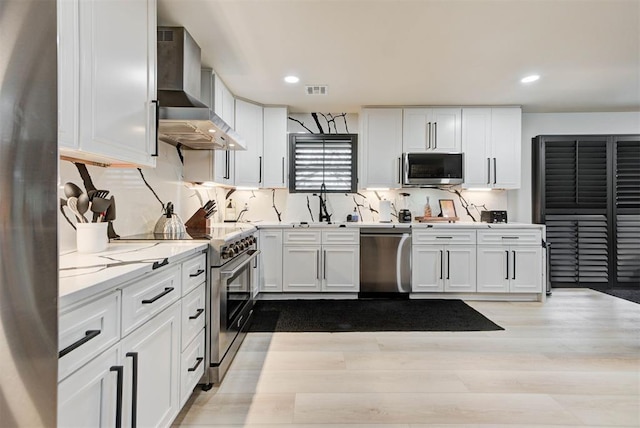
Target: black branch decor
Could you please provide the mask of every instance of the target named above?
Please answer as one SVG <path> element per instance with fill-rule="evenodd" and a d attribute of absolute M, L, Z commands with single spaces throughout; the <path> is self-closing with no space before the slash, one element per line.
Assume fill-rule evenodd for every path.
<path fill-rule="evenodd" d="M 147 181 L 141 169 L 142 168 L 137 168 L 138 171 L 143 181 L 146 186 L 152 193 L 161 205 L 163 210 L 165 209 L 165 205 L 154 190 Z"/>
<path fill-rule="evenodd" d="M 342 113 L 334 116 L 333 114 L 329 113 L 327 114 L 319 113 L 324 119 L 327 123 L 327 125 L 329 133 L 331 133 L 331 127 L 333 124 L 333 129 L 336 134 L 340 133 L 337 131 L 336 119 L 341 118 L 343 119 L 346 133 L 349 133 L 348 126 L 346 119 L 346 114 L 348 113 Z"/>
<path fill-rule="evenodd" d="M 314 112 L 310 114 L 311 115 L 315 122 L 320 134 L 324 134 L 325 133 L 321 123 L 320 122 L 318 117 L 318 113 Z"/>
<path fill-rule="evenodd" d="M 482 207 L 486 210 L 487 209 L 485 205 L 477 205 L 469 202 L 464 197 L 459 190 L 455 189 L 440 189 L 442 190 L 446 190 L 447 192 L 455 194 L 459 199 L 461 205 L 466 212 L 469 217 L 474 221 L 472 222 L 478 222 L 472 213 L 471 214 L 470 208 L 474 208 L 478 212 L 478 207 Z"/>
<path fill-rule="evenodd" d="M 314 222 L 315 222 L 314 218 L 310 205 L 310 201 L 309 196 L 306 196 L 306 202 L 307 208 L 311 217 L 311 221 Z"/>
<path fill-rule="evenodd" d="M 275 202 L 275 189 L 272 189 L 272 206 L 277 216 L 278 220 L 278 222 L 281 222 L 282 221 L 281 217 L 281 213 L 278 209 Z M 309 207 L 309 201 L 307 196 L 307 203 Z"/>
<path fill-rule="evenodd" d="M 346 119 L 347 113 L 342 113 L 334 115 L 331 113 L 322 113 L 314 112 L 310 114 L 318 130 L 316 133 L 313 130 L 306 126 L 304 122 L 298 119 L 289 116 L 288 119 L 297 123 L 307 131 L 312 134 L 338 134 L 340 133 L 337 128 L 337 124 L 336 119 L 342 119 L 343 123 L 344 123 L 345 133 L 349 133 L 348 124 Z M 321 120 L 320 119 L 320 115 L 326 124 L 326 132 Z"/>

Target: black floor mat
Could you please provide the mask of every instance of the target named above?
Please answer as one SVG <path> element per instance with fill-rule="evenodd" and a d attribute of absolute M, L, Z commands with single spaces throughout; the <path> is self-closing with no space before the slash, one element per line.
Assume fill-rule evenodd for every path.
<path fill-rule="evenodd" d="M 260 300 L 256 304 L 250 332 L 364 332 L 387 331 L 478 331 L 505 330 L 460 300 L 423 299 L 419 300 L 375 299 L 360 299 L 358 300 Z"/>
<path fill-rule="evenodd" d="M 640 305 L 640 289 L 597 289 L 597 291 L 630 301 Z"/>

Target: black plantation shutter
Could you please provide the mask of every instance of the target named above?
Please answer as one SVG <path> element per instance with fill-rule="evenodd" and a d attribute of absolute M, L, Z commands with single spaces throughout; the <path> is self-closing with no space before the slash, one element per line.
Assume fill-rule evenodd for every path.
<path fill-rule="evenodd" d="M 291 159 L 290 192 L 318 192 L 322 191 L 348 193 L 357 191 L 356 147 L 357 135 L 353 134 L 290 134 Z"/>
<path fill-rule="evenodd" d="M 626 139 L 621 138 L 616 143 L 615 193 L 616 225 L 615 231 L 616 235 L 616 261 L 617 283 L 621 285 L 633 285 L 638 286 L 640 282 L 640 140 Z"/>

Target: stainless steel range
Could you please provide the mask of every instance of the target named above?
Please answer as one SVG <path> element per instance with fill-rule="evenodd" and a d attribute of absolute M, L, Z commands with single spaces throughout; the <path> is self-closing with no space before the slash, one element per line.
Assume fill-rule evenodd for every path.
<path fill-rule="evenodd" d="M 207 344 L 209 368 L 202 379 L 203 389 L 207 390 L 222 380 L 246 334 L 253 311 L 254 301 L 252 286 L 257 267 L 257 257 L 259 253 L 257 249 L 256 227 L 246 224 L 218 223 L 206 229 L 194 231 L 188 229 L 186 234 L 146 234 L 122 237 L 120 241 L 161 240 L 205 240 L 209 242 L 208 260 L 210 271 L 207 287 Z"/>

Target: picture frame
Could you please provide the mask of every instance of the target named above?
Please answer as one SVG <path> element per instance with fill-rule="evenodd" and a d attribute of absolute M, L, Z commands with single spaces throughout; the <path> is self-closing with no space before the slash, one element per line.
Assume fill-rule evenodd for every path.
<path fill-rule="evenodd" d="M 439 203 L 441 214 L 442 217 L 449 218 L 457 217 L 454 201 L 451 199 L 441 199 L 440 198 Z"/>

